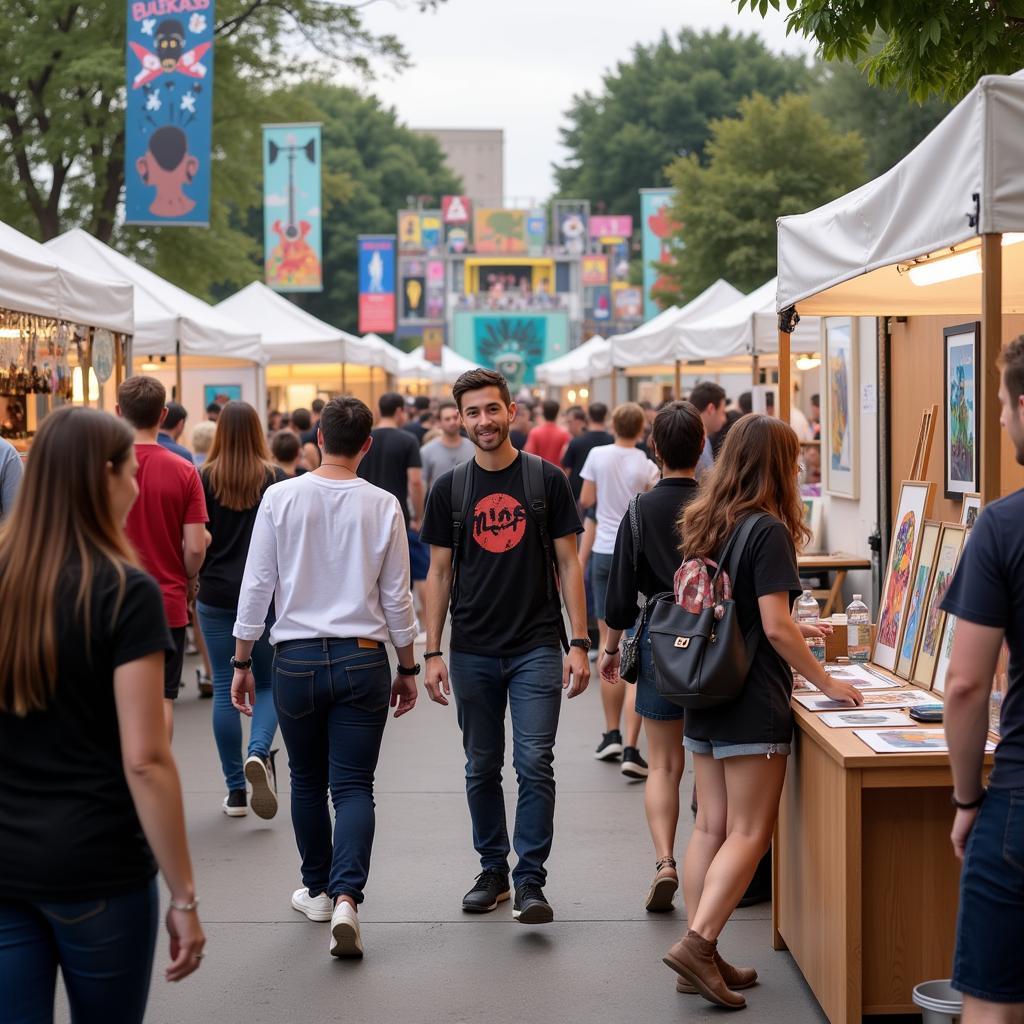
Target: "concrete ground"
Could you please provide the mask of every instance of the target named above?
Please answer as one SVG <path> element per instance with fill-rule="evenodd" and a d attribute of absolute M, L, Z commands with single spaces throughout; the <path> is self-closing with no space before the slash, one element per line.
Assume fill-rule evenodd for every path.
<path fill-rule="evenodd" d="M 161 978 L 168 954 L 166 938 L 161 934 L 147 1020 L 151 1024 L 317 1024 L 340 1021 L 392 1024 L 485 1024 L 704 1021 L 720 1020 L 725 1013 L 695 996 L 680 995 L 661 957 L 684 928 L 683 912 L 652 916 L 642 909 L 654 859 L 643 811 L 643 785 L 623 779 L 617 765 L 598 763 L 591 756 L 603 724 L 597 686 L 564 706 L 556 752 L 558 795 L 555 841 L 546 893 L 556 912 L 555 924 L 531 928 L 513 922 L 510 903 L 483 918 L 463 915 L 459 902 L 478 872 L 463 785 L 463 756 L 453 706 L 444 709 L 422 697 L 417 708 L 401 720 L 389 720 L 377 777 L 377 828 L 372 869 L 360 918 L 366 955 L 362 961 L 337 961 L 328 955 L 329 925 L 311 923 L 289 906 L 290 893 L 299 886 L 299 864 L 288 815 L 288 776 L 284 749 L 278 757 L 282 806 L 276 819 L 228 818 L 220 811 L 224 790 L 210 725 L 211 702 L 198 700 L 193 682 L 178 699 L 174 745 L 184 787 L 189 836 L 208 944 L 202 969 L 175 986 Z M 789 954 L 771 951 L 769 904 L 738 911 L 721 939 L 724 954 L 736 963 L 756 965 L 762 982 L 747 994 L 750 1021 L 810 1024 L 826 1021 Z M 681 856 L 692 823 L 688 811 L 682 818 L 677 856 Z M 510 813 L 514 804 L 514 776 L 509 762 L 505 792 Z M 693 779 L 688 770 L 682 789 L 688 795 Z M 185 678 L 195 679 L 191 658 Z"/>

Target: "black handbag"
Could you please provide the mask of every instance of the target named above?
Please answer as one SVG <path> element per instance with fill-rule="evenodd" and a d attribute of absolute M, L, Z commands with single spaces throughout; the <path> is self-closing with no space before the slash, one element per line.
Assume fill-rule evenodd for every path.
<path fill-rule="evenodd" d="M 646 619 L 648 603 L 644 594 L 645 599 L 633 635 L 622 638 L 619 672 L 619 677 L 629 683 L 636 683 L 640 670 L 640 645 Z M 628 513 L 633 544 L 633 561 L 634 581 L 637 577 L 642 541 L 642 525 L 638 505 L 639 495 L 634 495 L 628 506 Z"/>
<path fill-rule="evenodd" d="M 697 613 L 689 612 L 677 604 L 673 593 L 656 595 L 652 603 L 649 629 L 657 693 L 683 708 L 707 708 L 719 706 L 736 699 L 742 690 L 758 643 L 756 626 L 746 637 L 742 632 L 734 599 L 718 602 L 723 614 L 717 619 L 715 603 Z M 752 530 L 766 513 L 756 513 L 744 519 L 734 530 L 724 549 L 712 582 L 712 596 L 721 573 L 726 566 L 735 592 L 738 566 Z"/>

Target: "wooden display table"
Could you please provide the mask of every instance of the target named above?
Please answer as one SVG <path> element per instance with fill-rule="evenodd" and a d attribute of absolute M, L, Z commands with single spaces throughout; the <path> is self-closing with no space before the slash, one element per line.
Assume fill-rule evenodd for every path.
<path fill-rule="evenodd" d="M 842 589 L 848 571 L 871 570 L 871 560 L 839 552 L 830 554 L 820 554 L 806 553 L 798 556 L 798 568 L 802 574 L 824 573 L 829 572 L 834 573 L 833 584 L 825 600 L 822 616 L 827 618 L 835 611 L 842 611 Z"/>
<path fill-rule="evenodd" d="M 920 1013 L 910 997 L 915 984 L 951 976 L 960 868 L 948 840 L 953 818 L 951 773 L 947 753 L 877 754 L 848 729 L 829 728 L 813 713 L 794 702 L 796 728 L 775 838 L 773 865 L 773 945 L 780 950 L 788 948 L 831 1024 L 859 1024 L 864 1014 Z M 993 755 L 985 754 L 986 779 Z M 894 686 L 907 685 L 893 676 Z"/>

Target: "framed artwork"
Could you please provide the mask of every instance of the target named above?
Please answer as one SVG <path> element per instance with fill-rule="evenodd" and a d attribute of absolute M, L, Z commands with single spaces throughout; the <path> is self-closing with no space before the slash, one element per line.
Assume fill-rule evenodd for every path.
<path fill-rule="evenodd" d="M 204 389 L 204 407 L 214 402 L 223 406 L 229 401 L 242 401 L 242 386 L 238 384 L 205 384 Z"/>
<path fill-rule="evenodd" d="M 890 546 L 889 560 L 884 579 L 878 622 L 878 627 L 872 659 L 874 663 L 890 671 L 895 668 L 911 581 L 917 558 L 923 528 L 933 500 L 934 484 L 920 481 L 904 481 L 901 486 Z"/>
<path fill-rule="evenodd" d="M 916 566 L 913 575 L 902 637 L 895 671 L 897 675 L 904 679 L 909 680 L 911 676 L 915 651 L 922 618 L 922 614 L 934 568 L 941 527 L 939 523 L 926 522 L 922 529 Z"/>
<path fill-rule="evenodd" d="M 822 427 L 822 464 L 825 492 L 831 495 L 853 499 L 859 498 L 859 366 L 855 318 L 826 318 L 825 325 L 825 379 Z"/>
<path fill-rule="evenodd" d="M 950 498 L 977 492 L 979 479 L 978 412 L 977 402 L 978 392 L 977 369 L 979 363 L 980 321 L 944 329 L 944 353 L 945 497 Z"/>
<path fill-rule="evenodd" d="M 966 534 L 965 528 L 957 524 L 943 524 L 935 560 L 935 566 L 922 614 L 911 681 L 927 689 L 931 688 L 939 655 L 946 615 L 939 606 L 949 587 L 961 552 Z"/>
<path fill-rule="evenodd" d="M 976 521 L 981 508 L 981 495 L 977 492 L 972 492 L 963 494 L 963 502 L 960 525 L 964 525 L 968 532 L 972 529 Z"/>
<path fill-rule="evenodd" d="M 939 652 L 932 683 L 932 691 L 944 694 L 946 675 L 949 667 L 957 621 L 955 616 L 947 614 L 940 643 Z"/>
<path fill-rule="evenodd" d="M 811 532 L 811 536 L 806 545 L 805 551 L 811 553 L 818 553 L 822 552 L 823 536 L 823 498 L 816 496 L 801 496 L 801 503 L 804 523 Z"/>

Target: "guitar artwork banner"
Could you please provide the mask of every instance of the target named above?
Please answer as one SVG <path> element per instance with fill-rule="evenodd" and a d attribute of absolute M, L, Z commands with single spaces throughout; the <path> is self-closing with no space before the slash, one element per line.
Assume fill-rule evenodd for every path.
<path fill-rule="evenodd" d="M 211 139 L 214 57 L 214 0 L 191 0 L 186 4 L 170 4 L 162 0 L 127 0 L 125 142 L 125 223 L 139 225 L 175 225 L 208 227 L 210 218 Z"/>
<path fill-rule="evenodd" d="M 316 122 L 263 126 L 264 220 L 264 260 L 266 285 L 279 292 L 322 292 L 321 125 Z"/>

